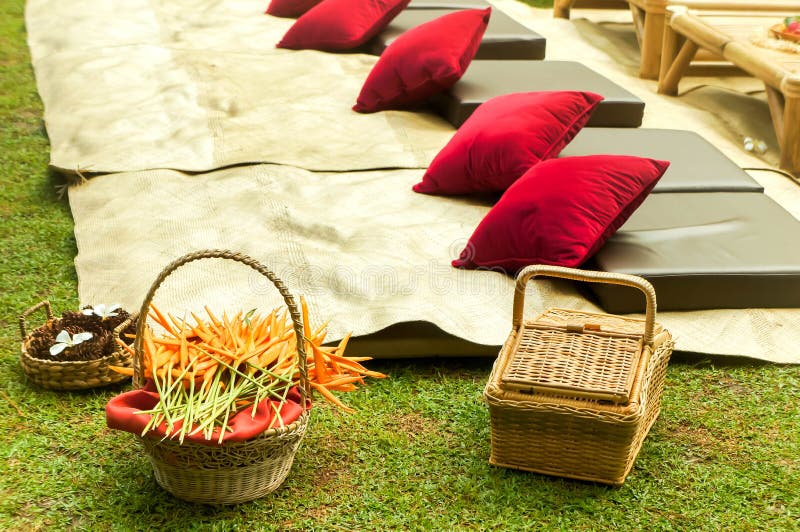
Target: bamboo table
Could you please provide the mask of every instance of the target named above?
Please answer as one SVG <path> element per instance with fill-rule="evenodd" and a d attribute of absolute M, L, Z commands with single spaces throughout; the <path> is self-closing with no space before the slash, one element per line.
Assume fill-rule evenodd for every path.
<path fill-rule="evenodd" d="M 781 151 L 780 167 L 796 175 L 800 175 L 800 53 L 767 48 L 751 43 L 751 36 L 761 28 L 768 28 L 793 12 L 779 10 L 792 3 L 796 13 L 800 15 L 800 6 L 795 2 L 766 2 L 749 3 L 751 10 L 725 9 L 706 10 L 693 8 L 695 4 L 709 4 L 687 0 L 681 0 L 681 4 L 668 7 L 662 47 L 662 59 L 659 78 L 658 93 L 676 95 L 681 78 L 685 75 L 698 50 L 705 50 L 719 55 L 725 60 L 764 82 L 772 120 Z"/>
<path fill-rule="evenodd" d="M 716 9 L 762 11 L 768 10 L 773 11 L 783 10 L 791 14 L 800 14 L 800 2 L 792 0 L 663 0 L 554 0 L 554 17 L 569 18 L 571 7 L 598 8 L 623 7 L 627 4 L 631 11 L 637 39 L 641 50 L 640 77 L 648 79 L 658 79 L 660 70 L 663 36 L 667 14 L 667 5 L 690 5 L 695 9 Z"/>

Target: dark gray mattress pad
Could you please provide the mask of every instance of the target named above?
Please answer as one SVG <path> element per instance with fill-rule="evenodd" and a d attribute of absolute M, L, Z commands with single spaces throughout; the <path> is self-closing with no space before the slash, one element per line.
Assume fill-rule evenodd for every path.
<path fill-rule="evenodd" d="M 496 59 L 500 60 L 521 59 L 530 59 L 537 60 L 545 58 L 546 39 L 534 31 L 522 25 L 498 9 L 494 8 L 491 13 L 490 20 L 475 58 L 480 59 Z M 383 32 L 369 42 L 366 46 L 368 52 L 378 56 L 399 36 L 409 30 L 424 23 L 454 12 L 453 8 L 441 8 L 439 9 L 406 9 L 395 18 Z M 488 5 L 471 6 L 472 9 L 484 8 Z"/>
<path fill-rule="evenodd" d="M 610 240 L 598 252 L 587 266 L 605 271 L 640 275 L 649 280 L 656 289 L 658 310 L 698 310 L 732 308 L 800 308 L 800 248 L 797 244 L 800 233 L 800 222 L 765 194 L 736 192 L 653 193 Z M 643 297 L 633 290 L 603 285 L 587 285 L 607 311 L 615 313 L 639 312 L 643 310 Z"/>
<path fill-rule="evenodd" d="M 582 156 L 600 154 L 632 155 L 670 161 L 669 167 L 654 189 L 653 193 L 679 192 L 763 192 L 763 187 L 712 144 L 696 133 L 684 130 L 637 128 L 585 128 L 560 152 L 560 157 Z"/>
<path fill-rule="evenodd" d="M 578 62 L 519 60 L 502 61 L 492 60 L 474 60 L 470 65 L 463 77 L 449 90 L 433 98 L 432 102 L 435 110 L 456 127 L 460 126 L 480 104 L 494 97 L 506 94 L 521 92 L 569 90 L 591 91 L 604 96 L 604 100 L 597 106 L 586 127 L 636 127 L 641 126 L 645 105 L 642 100 L 624 88 Z"/>

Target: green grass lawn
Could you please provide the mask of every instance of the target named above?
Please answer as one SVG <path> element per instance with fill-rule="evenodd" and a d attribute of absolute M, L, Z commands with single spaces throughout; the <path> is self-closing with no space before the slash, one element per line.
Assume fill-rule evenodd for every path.
<path fill-rule="evenodd" d="M 0 241 L 0 528 L 7 530 L 128 530 L 157 528 L 203 530 L 451 530 L 517 530 L 542 528 L 560 530 L 798 530 L 800 521 L 800 368 L 748 363 L 726 363 L 683 357 L 670 365 L 661 416 L 650 435 L 626 484 L 618 489 L 495 468 L 487 464 L 490 445 L 487 409 L 480 396 L 490 369 L 491 360 L 430 360 L 373 362 L 371 367 L 391 375 L 345 398 L 359 413 L 343 415 L 320 403 L 314 410 L 311 428 L 285 485 L 265 499 L 233 507 L 215 508 L 184 503 L 164 493 L 155 482 L 148 461 L 134 445 L 131 436 L 106 429 L 103 408 L 107 400 L 127 386 L 81 393 L 50 393 L 27 383 L 19 365 L 18 315 L 27 307 L 47 297 L 58 311 L 77 307 L 77 281 L 73 263 L 76 250 L 69 207 L 57 188 L 64 180 L 48 172 L 48 144 L 25 41 L 22 0 L 0 1 Z"/>

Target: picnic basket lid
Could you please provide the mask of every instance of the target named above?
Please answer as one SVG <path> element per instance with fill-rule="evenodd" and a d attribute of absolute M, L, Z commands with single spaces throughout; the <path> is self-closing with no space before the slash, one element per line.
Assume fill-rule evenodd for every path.
<path fill-rule="evenodd" d="M 621 403 L 629 402 L 637 370 L 645 355 L 645 346 L 652 346 L 656 303 L 654 288 L 645 279 L 636 276 L 579 270 L 553 266 L 532 266 L 521 271 L 517 279 L 513 313 L 514 335 L 509 360 L 500 376 L 500 385 L 503 389 L 529 393 Z M 551 308 L 533 320 L 522 321 L 525 286 L 531 278 L 540 275 L 583 281 L 620 284 L 637 288 L 644 293 L 647 302 L 645 320 L 614 315 Z"/>

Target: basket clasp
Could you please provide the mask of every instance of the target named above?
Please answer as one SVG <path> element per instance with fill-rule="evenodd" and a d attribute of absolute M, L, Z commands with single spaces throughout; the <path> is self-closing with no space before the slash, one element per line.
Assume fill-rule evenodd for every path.
<path fill-rule="evenodd" d="M 590 331 L 597 332 L 602 331 L 602 325 L 598 323 L 588 322 L 587 323 L 581 322 L 573 322 L 575 321 L 566 323 L 566 330 L 569 332 L 581 333 Z"/>

